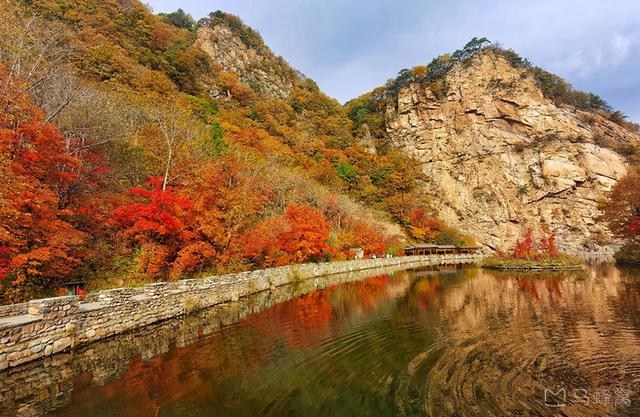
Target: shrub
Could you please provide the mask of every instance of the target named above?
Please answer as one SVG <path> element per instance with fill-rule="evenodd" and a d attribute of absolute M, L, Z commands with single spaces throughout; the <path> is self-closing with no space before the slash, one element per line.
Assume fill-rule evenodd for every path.
<path fill-rule="evenodd" d="M 616 262 L 621 265 L 640 265 L 640 244 L 627 244 L 618 251 L 615 255 Z"/>
<path fill-rule="evenodd" d="M 196 26 L 196 22 L 190 14 L 185 13 L 181 8 L 176 11 L 168 14 L 160 13 L 159 16 L 161 17 L 168 23 L 179 28 L 186 29 L 190 31 L 194 30 Z"/>
<path fill-rule="evenodd" d="M 512 257 L 519 259 L 530 259 L 539 260 L 544 257 L 553 258 L 561 256 L 556 243 L 557 239 L 554 231 L 550 231 L 547 225 L 542 225 L 543 234 L 537 244 L 534 239 L 532 230 L 528 228 L 521 240 L 517 242 L 512 252 Z"/>
<path fill-rule="evenodd" d="M 336 168 L 337 175 L 344 181 L 350 182 L 356 179 L 356 172 L 354 167 L 348 163 L 344 162 L 339 164 Z"/>

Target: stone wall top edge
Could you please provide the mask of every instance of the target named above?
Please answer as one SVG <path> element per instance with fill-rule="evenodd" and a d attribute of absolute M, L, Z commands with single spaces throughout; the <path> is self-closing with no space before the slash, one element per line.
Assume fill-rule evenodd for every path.
<path fill-rule="evenodd" d="M 191 286 L 195 287 L 216 284 L 223 284 L 233 281 L 244 281 L 252 279 L 255 275 L 267 275 L 288 274 L 294 271 L 302 273 L 318 272 L 323 273 L 335 273 L 348 272 L 354 269 L 362 269 L 366 266 L 373 268 L 378 266 L 397 265 L 432 259 L 440 259 L 446 256 L 411 256 L 388 258 L 351 260 L 340 262 L 325 262 L 288 265 L 278 267 L 220 275 L 213 275 L 200 278 L 191 278 L 170 282 L 162 282 L 146 284 L 140 287 L 122 287 L 103 290 L 89 294 L 86 299 L 82 300 L 75 296 L 67 296 L 36 299 L 22 303 L 0 306 L 0 317 L 4 311 L 9 313 L 28 309 L 29 305 L 38 304 L 92 303 L 106 297 L 116 299 L 129 296 L 142 295 L 151 291 L 175 290 L 187 288 Z M 465 255 L 452 258 L 479 259 L 481 255 Z"/>

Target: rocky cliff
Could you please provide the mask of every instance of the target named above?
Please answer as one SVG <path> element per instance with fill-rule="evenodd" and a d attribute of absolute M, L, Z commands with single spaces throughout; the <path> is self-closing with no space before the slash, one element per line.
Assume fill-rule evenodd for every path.
<path fill-rule="evenodd" d="M 625 157 L 614 150 L 624 146 L 640 144 L 639 135 L 594 113 L 581 111 L 569 106 L 558 106 L 545 98 L 531 74 L 524 69 L 514 67 L 500 54 L 487 50 L 463 64 L 457 64 L 446 76 L 446 95 L 437 98 L 426 83 L 412 82 L 399 89 L 397 95 L 387 101 L 385 114 L 387 139 L 404 152 L 415 156 L 420 162 L 426 175 L 425 191 L 431 195 L 433 207 L 444 221 L 476 236 L 481 244 L 493 249 L 505 249 L 513 245 L 526 228 L 539 229 L 542 221 L 557 231 L 559 246 L 568 252 L 610 251 L 615 243 L 606 227 L 597 221 L 598 202 L 627 171 Z"/>
<path fill-rule="evenodd" d="M 237 17 L 221 12 L 216 12 L 203 22 L 197 30 L 197 35 L 194 45 L 208 54 L 214 63 L 218 65 L 225 71 L 236 74 L 243 83 L 249 86 L 258 94 L 275 96 L 281 98 L 287 98 L 291 92 L 296 80 L 303 78 L 303 75 L 291 68 L 284 59 L 274 54 L 264 43 L 259 34 L 243 23 Z"/>

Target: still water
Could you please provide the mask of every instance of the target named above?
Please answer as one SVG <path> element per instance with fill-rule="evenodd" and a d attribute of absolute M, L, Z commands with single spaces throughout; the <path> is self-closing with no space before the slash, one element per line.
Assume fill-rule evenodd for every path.
<path fill-rule="evenodd" d="M 178 417 L 253 416 L 640 416 L 640 269 L 618 269 L 609 264 L 594 264 L 582 272 L 544 274 L 491 272 L 472 267 L 406 271 L 374 276 L 355 282 L 337 284 L 302 295 L 303 289 L 288 288 L 276 298 L 268 293 L 192 317 L 156 326 L 141 332 L 106 341 L 80 351 L 0 375 L 0 404 L 5 415 Z"/>

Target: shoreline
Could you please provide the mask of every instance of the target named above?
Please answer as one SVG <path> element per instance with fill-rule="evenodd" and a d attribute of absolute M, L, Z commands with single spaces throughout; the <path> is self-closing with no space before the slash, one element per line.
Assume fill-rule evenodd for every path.
<path fill-rule="evenodd" d="M 367 275 L 359 273 L 375 269 L 392 268 L 405 269 L 416 266 L 471 263 L 481 260 L 485 256 L 479 255 L 449 255 L 409 256 L 324 263 L 291 265 L 275 268 L 204 278 L 149 284 L 142 287 L 110 289 L 88 295 L 84 300 L 71 296 L 34 300 L 24 303 L 0 307 L 0 370 L 16 366 L 114 336 L 225 303 L 233 303 L 244 297 L 261 292 L 272 291 L 284 285 L 310 283 L 309 292 L 320 288 L 319 278 L 336 275 L 346 274 L 345 282 L 361 279 Z"/>
<path fill-rule="evenodd" d="M 578 271 L 584 269 L 584 265 L 508 265 L 482 265 L 482 269 L 487 269 L 505 271 L 529 271 L 533 272 L 540 271 Z"/>

